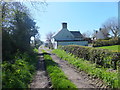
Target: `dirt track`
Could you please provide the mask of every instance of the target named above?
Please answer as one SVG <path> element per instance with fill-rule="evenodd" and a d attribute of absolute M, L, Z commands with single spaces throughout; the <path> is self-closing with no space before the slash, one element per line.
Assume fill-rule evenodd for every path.
<path fill-rule="evenodd" d="M 41 51 L 39 49 L 39 58 L 37 66 L 37 71 L 35 76 L 31 84 L 30 83 L 30 88 L 49 88 L 50 87 L 50 83 L 48 77 L 46 73 L 44 59 Z"/>
<path fill-rule="evenodd" d="M 81 72 L 75 69 L 72 65 L 68 64 L 68 62 L 63 60 L 62 60 L 54 54 L 52 54 L 51 51 L 46 48 L 42 48 L 44 47 L 40 48 L 43 49 L 47 51 L 49 53 L 50 53 L 50 54 L 52 58 L 61 68 L 65 74 L 68 78 L 70 80 L 79 88 L 90 88 L 88 89 L 93 88 L 102 88 L 100 87 L 105 88 L 106 86 L 98 79 L 90 79 L 88 75 L 82 71 Z M 42 53 L 40 56 L 40 59 L 38 63 L 38 70 L 36 75 L 32 83 L 31 84 L 31 88 L 49 88 L 50 86 L 50 82 L 47 75 L 46 74 L 44 62 Z"/>
<path fill-rule="evenodd" d="M 68 62 L 64 60 L 62 60 L 54 54 L 51 53 L 51 50 L 46 49 L 47 52 L 50 53 L 52 54 L 50 54 L 52 58 L 61 68 L 64 72 L 65 74 L 68 78 L 70 80 L 79 88 L 106 88 L 106 84 L 105 86 L 102 81 L 99 79 L 94 79 L 87 75 L 85 72 L 81 71 L 78 70 L 73 67 L 72 65 L 68 64 Z"/>

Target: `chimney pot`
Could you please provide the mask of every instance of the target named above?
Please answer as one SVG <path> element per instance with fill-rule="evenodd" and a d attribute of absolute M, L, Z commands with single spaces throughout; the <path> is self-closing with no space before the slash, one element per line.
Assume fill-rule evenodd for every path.
<path fill-rule="evenodd" d="M 67 28 L 67 23 L 63 22 L 65 23 L 62 23 L 62 28 Z"/>

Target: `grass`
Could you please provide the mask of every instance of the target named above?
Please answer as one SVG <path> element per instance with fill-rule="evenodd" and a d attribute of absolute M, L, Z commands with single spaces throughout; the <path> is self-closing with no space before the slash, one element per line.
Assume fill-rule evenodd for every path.
<path fill-rule="evenodd" d="M 73 55 L 65 52 L 64 50 L 56 49 L 52 51 L 54 52 L 53 53 L 57 54 L 56 55 L 64 60 L 68 61 L 69 63 L 78 68 L 78 70 L 80 70 L 84 71 L 93 77 L 99 78 L 105 82 L 108 86 L 112 88 L 116 88 L 120 87 L 118 84 L 118 74 L 116 71 L 115 73 L 106 71 L 106 69 L 104 68 L 97 68 L 95 64 L 91 64 L 90 62 L 83 59 L 77 58 Z"/>
<path fill-rule="evenodd" d="M 106 49 L 110 50 L 114 52 L 120 52 L 120 45 L 114 45 L 112 46 L 108 46 L 98 47 L 96 48 Z"/>
<path fill-rule="evenodd" d="M 54 62 L 50 56 L 51 55 L 44 54 L 45 64 L 46 62 L 46 68 L 49 76 L 50 76 L 53 87 L 53 88 L 57 89 L 62 88 L 68 88 L 72 90 L 74 88 L 78 88 L 69 80 L 68 79 L 65 75 L 63 71 L 58 67 L 57 63 Z M 42 51 L 45 53 L 45 52 L 43 49 Z"/>

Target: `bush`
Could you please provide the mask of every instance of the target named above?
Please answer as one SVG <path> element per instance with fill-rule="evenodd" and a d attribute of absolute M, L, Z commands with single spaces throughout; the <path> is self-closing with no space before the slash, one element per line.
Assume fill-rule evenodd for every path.
<path fill-rule="evenodd" d="M 39 52 L 37 48 L 35 48 L 32 50 L 36 53 L 40 53 Z"/>
<path fill-rule="evenodd" d="M 81 58 L 85 58 L 83 59 L 93 62 L 91 63 L 96 63 L 97 64 L 105 67 L 106 68 L 112 68 L 116 69 L 118 65 L 119 64 L 117 64 L 120 59 L 119 60 L 120 52 L 112 52 L 108 50 L 95 48 L 82 46 L 74 45 L 69 45 L 67 46 L 62 46 L 61 48 L 67 52 L 71 53 L 77 57 Z"/>
<path fill-rule="evenodd" d="M 4 88 L 28 88 L 28 85 L 32 79 L 32 75 L 34 74 L 36 67 L 37 61 L 36 54 L 33 53 L 32 55 L 28 55 L 27 53 L 21 54 L 20 52 L 18 53 L 17 53 L 14 59 L 15 59 L 14 61 L 16 62 L 12 63 L 7 61 L 4 61 L 2 65 L 2 72 L 3 70 L 2 75 L 2 83 L 3 81 L 2 86 Z"/>
<path fill-rule="evenodd" d="M 119 38 L 113 38 L 115 39 L 103 40 L 99 39 L 95 41 L 93 41 L 93 47 L 98 47 L 105 46 L 118 45 L 119 43 Z"/>

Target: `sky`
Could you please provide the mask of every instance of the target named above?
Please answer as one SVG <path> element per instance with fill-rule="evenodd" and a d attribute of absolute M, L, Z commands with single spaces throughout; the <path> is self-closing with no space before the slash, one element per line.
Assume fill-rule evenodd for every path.
<path fill-rule="evenodd" d="M 35 9 L 28 4 L 28 3 L 26 4 L 29 9 L 30 9 L 31 15 L 34 19 L 36 23 L 36 24 L 39 28 L 40 26 L 39 31 L 41 38 L 39 38 L 43 41 L 47 40 L 46 39 L 46 34 L 50 32 L 55 32 L 57 33 L 60 29 L 61 31 L 62 26 L 62 22 L 66 22 L 68 27 L 68 30 L 71 31 L 80 31 L 82 33 L 87 33 L 92 36 L 93 30 L 98 30 L 102 25 L 105 21 L 111 17 L 118 17 L 118 3 L 116 2 L 47 2 L 47 7 L 46 5 L 36 4 L 35 8 L 39 8 L 39 10 Z"/>

